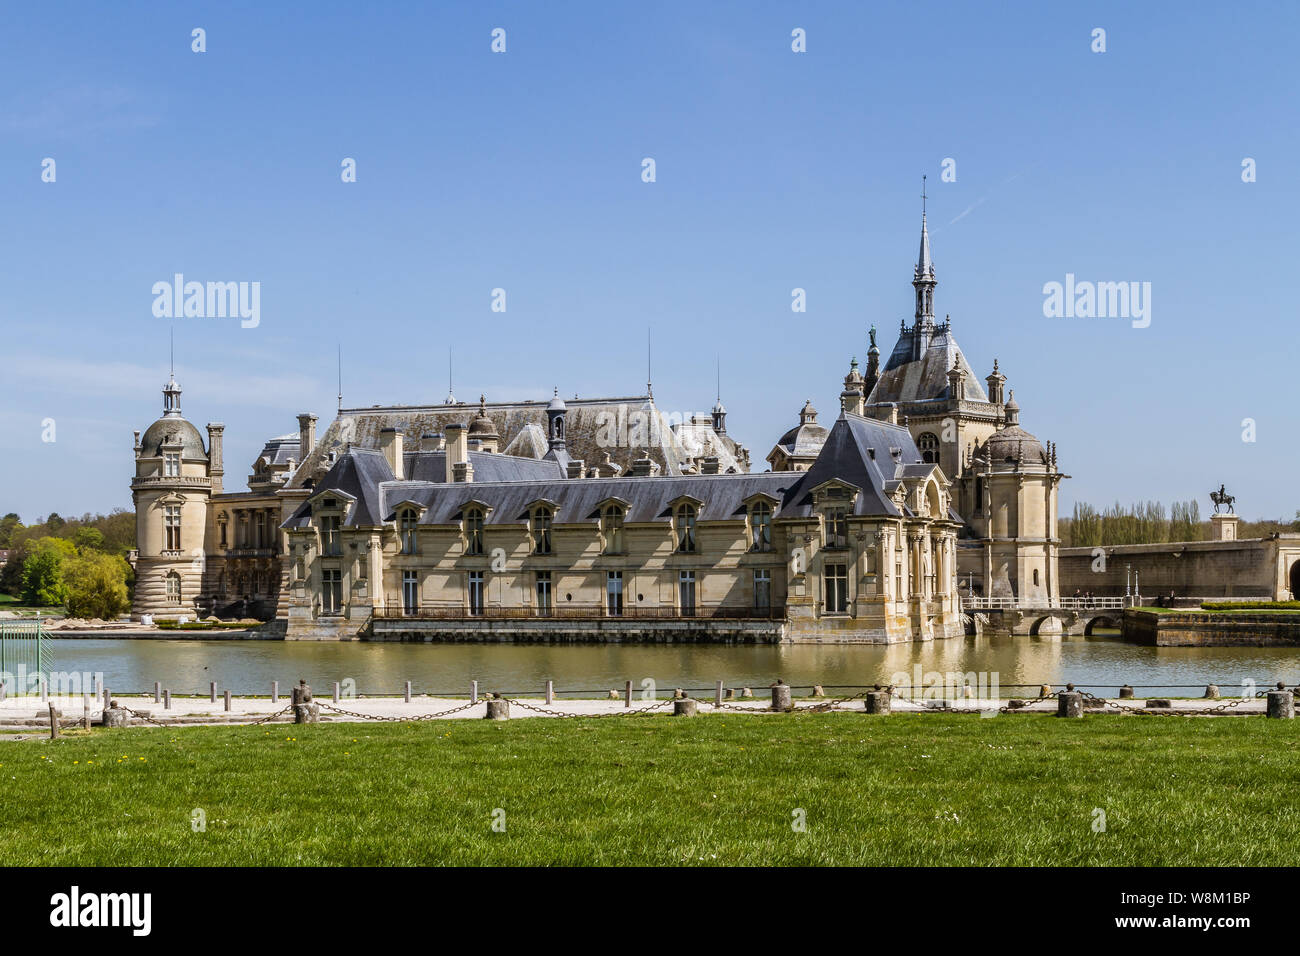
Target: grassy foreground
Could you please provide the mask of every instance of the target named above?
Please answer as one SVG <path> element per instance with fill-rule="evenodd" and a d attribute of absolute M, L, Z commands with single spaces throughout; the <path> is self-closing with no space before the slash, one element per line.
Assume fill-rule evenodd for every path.
<path fill-rule="evenodd" d="M 1300 778 L 1298 722 L 1245 718 L 1190 719 L 1093 715 L 1069 722 L 1050 716 L 832 715 L 488 721 L 96 731 L 87 736 L 0 743 L 1 865 L 587 864 L 1152 865 L 1281 864 L 1300 830 L 1295 794 Z M 206 832 L 192 829 L 193 810 L 206 812 Z M 1094 832 L 1097 808 L 1105 812 L 1105 832 Z M 504 833 L 492 830 L 497 810 L 504 811 Z M 807 831 L 795 831 L 796 810 L 803 810 Z"/>

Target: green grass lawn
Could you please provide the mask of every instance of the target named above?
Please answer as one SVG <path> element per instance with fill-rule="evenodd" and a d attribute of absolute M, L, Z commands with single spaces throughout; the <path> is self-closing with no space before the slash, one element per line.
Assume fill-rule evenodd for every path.
<path fill-rule="evenodd" d="M 1300 829 L 1295 793 L 1300 777 L 1299 723 L 1251 718 L 1192 719 L 1093 715 L 1069 722 L 1052 716 L 838 715 L 489 721 L 96 731 L 84 736 L 0 743 L 0 804 L 4 809 L 3 865 L 551 864 L 1190 865 L 1282 864 Z M 207 832 L 193 832 L 190 815 L 196 807 L 206 811 Z M 1106 832 L 1094 832 L 1095 807 L 1106 812 Z M 496 809 L 504 810 L 505 833 L 491 829 Z M 803 810 L 807 832 L 794 831 L 795 810 Z"/>

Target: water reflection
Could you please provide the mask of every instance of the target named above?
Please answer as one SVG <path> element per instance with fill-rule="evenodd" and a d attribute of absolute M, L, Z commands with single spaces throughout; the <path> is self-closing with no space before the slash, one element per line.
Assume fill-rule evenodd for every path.
<path fill-rule="evenodd" d="M 1053 640 L 1018 637 L 969 637 L 921 644 L 728 646 L 720 645 L 456 645 L 234 641 L 54 640 L 55 670 L 102 672 L 109 689 L 124 692 L 151 691 L 155 680 L 176 693 L 206 693 L 210 680 L 235 693 L 268 693 L 271 680 L 279 680 L 282 692 L 303 677 L 319 692 L 327 692 L 333 681 L 353 680 L 358 694 L 399 693 L 408 679 L 416 692 L 466 693 L 471 679 L 478 679 L 481 689 L 515 693 L 540 693 L 547 679 L 554 680 L 556 689 L 590 696 L 650 677 L 662 688 L 685 687 L 710 691 L 719 678 L 729 686 L 765 687 L 779 676 L 797 687 L 820 683 L 827 687 L 887 683 L 900 671 L 996 673 L 1001 687 L 1072 681 L 1093 691 L 1114 694 L 1124 682 L 1154 693 L 1192 695 L 1207 683 L 1218 683 L 1228 695 L 1245 680 L 1300 682 L 1300 648 L 1152 648 L 1125 644 L 1110 636 Z"/>

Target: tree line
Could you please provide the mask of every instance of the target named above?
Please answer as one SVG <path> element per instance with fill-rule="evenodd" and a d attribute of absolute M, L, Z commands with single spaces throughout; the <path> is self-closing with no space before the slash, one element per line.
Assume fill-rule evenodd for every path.
<path fill-rule="evenodd" d="M 111 619 L 129 610 L 134 575 L 125 555 L 135 547 L 135 512 L 117 508 L 107 515 L 87 513 L 78 518 L 66 518 L 55 512 L 31 525 L 24 525 L 17 514 L 11 512 L 0 519 L 0 550 L 9 550 L 8 560 L 0 569 L 0 592 L 31 606 L 63 607 L 73 617 Z"/>
<path fill-rule="evenodd" d="M 1209 540 L 1211 536 L 1211 522 L 1207 519 L 1203 520 L 1197 500 L 1174 501 L 1167 512 L 1160 501 L 1145 501 L 1125 506 L 1118 502 L 1100 510 L 1086 501 L 1074 504 L 1072 516 L 1059 521 L 1059 534 L 1065 546 L 1082 547 Z M 1275 533 L 1290 533 L 1300 531 L 1300 510 L 1292 520 L 1281 518 L 1238 522 L 1238 537 L 1243 539 L 1265 537 Z"/>

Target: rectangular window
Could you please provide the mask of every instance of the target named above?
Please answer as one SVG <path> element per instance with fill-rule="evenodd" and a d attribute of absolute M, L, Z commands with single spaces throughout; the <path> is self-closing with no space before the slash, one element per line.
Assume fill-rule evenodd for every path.
<path fill-rule="evenodd" d="M 536 590 L 537 608 L 539 616 L 550 616 L 553 609 L 553 600 L 551 572 L 536 572 Z"/>
<path fill-rule="evenodd" d="M 401 554 L 417 554 L 417 539 L 416 532 L 418 519 L 416 512 L 408 509 L 402 512 L 400 522 Z"/>
<path fill-rule="evenodd" d="M 607 572 L 607 612 L 609 616 L 622 616 L 624 608 L 623 581 L 622 571 Z"/>
<path fill-rule="evenodd" d="M 164 454 L 164 475 L 167 477 L 178 477 L 180 474 L 180 457 L 179 453 L 169 453 Z"/>
<path fill-rule="evenodd" d="M 468 512 L 465 517 L 465 531 L 467 542 L 466 553 L 470 555 L 480 555 L 484 553 L 483 530 L 483 513 L 475 509 Z"/>
<path fill-rule="evenodd" d="M 174 551 L 181 551 L 181 507 L 174 505 L 164 507 L 165 545 L 165 550 Z"/>
<path fill-rule="evenodd" d="M 322 569 L 322 612 L 328 614 L 340 613 L 342 602 L 342 586 L 341 569 Z"/>
<path fill-rule="evenodd" d="M 824 547 L 831 549 L 845 549 L 848 545 L 847 516 L 846 508 L 837 506 L 827 508 L 824 513 L 825 527 L 825 534 Z"/>
<path fill-rule="evenodd" d="M 771 570 L 755 570 L 754 575 L 754 609 L 764 611 L 771 610 Z"/>
<path fill-rule="evenodd" d="M 265 516 L 264 512 L 258 511 L 254 517 L 254 531 L 255 547 L 260 549 L 266 547 Z"/>
<path fill-rule="evenodd" d="M 552 516 L 548 510 L 542 509 L 535 513 L 534 524 L 535 554 L 546 555 L 552 552 L 551 538 Z"/>
<path fill-rule="evenodd" d="M 846 613 L 847 608 L 847 566 L 843 564 L 826 564 L 824 570 L 825 596 L 825 609 L 828 614 Z"/>
<path fill-rule="evenodd" d="M 484 577 L 482 572 L 470 572 L 468 576 L 468 604 L 469 614 L 473 616 L 483 615 L 484 609 Z"/>
<path fill-rule="evenodd" d="M 219 523 L 220 545 L 222 549 L 228 548 L 227 527 L 227 522 L 221 521 Z"/>
<path fill-rule="evenodd" d="M 402 571 L 403 614 L 410 616 L 415 615 L 419 607 L 419 591 L 416 571 Z"/>
<path fill-rule="evenodd" d="M 340 516 L 325 516 L 320 518 L 320 524 L 322 544 L 322 553 L 326 556 L 339 556 L 341 552 L 340 527 Z"/>
<path fill-rule="evenodd" d="M 694 571 L 681 571 L 679 575 L 679 608 L 682 616 L 693 617 L 696 612 L 696 576 Z"/>

